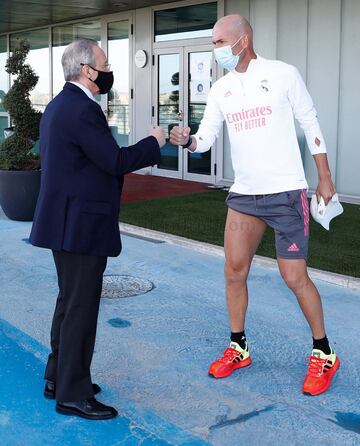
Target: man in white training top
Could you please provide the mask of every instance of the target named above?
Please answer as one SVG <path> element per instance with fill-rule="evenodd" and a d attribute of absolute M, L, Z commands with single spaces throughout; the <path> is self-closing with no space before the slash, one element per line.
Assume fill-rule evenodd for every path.
<path fill-rule="evenodd" d="M 312 100 L 300 75 L 295 67 L 279 61 L 265 59 L 254 53 L 252 28 L 243 16 L 231 15 L 222 18 L 215 24 L 212 35 L 216 61 L 230 71 L 213 85 L 209 93 L 203 119 L 197 133 L 191 136 L 189 128 L 173 127 L 170 138 L 172 144 L 182 146 L 192 152 L 205 152 L 213 145 L 225 119 L 230 139 L 232 162 L 235 174 L 235 180 L 227 199 L 228 211 L 225 229 L 225 256 L 226 296 L 231 328 L 230 344 L 221 357 L 210 365 L 209 374 L 217 378 L 229 376 L 234 370 L 250 365 L 251 359 L 244 329 L 248 301 L 247 278 L 252 260 L 267 226 L 273 227 L 275 233 L 277 260 L 282 278 L 295 295 L 312 332 L 313 348 L 302 390 L 306 394 L 317 395 L 328 389 L 340 363 L 326 336 L 322 305 L 319 293 L 308 275 L 306 264 L 309 234 L 309 211 L 306 193 L 307 186 L 294 124 L 294 115 L 304 131 L 308 146 L 317 166 L 319 181 L 316 193 L 318 197 L 322 196 L 327 203 L 335 193 L 327 158 L 325 142 L 318 123 Z"/>

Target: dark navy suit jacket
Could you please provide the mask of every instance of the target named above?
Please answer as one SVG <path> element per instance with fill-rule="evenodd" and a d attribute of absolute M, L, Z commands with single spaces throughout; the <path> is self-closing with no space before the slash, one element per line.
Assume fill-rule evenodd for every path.
<path fill-rule="evenodd" d="M 141 168 L 159 163 L 160 159 L 160 150 L 156 137 L 150 136 L 129 147 L 119 147 L 112 135 L 101 107 L 74 84 L 66 83 L 63 90 L 49 103 L 43 115 L 40 126 L 40 151 L 42 171 L 40 192 L 36 208 L 30 239 L 33 245 L 51 249 L 98 256 L 117 256 L 121 250 L 121 244 L 118 220 L 123 179 L 123 175 Z"/>

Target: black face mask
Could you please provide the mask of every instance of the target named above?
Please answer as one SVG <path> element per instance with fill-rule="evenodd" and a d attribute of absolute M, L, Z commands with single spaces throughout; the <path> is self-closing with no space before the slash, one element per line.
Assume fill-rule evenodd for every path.
<path fill-rule="evenodd" d="M 96 69 L 89 65 L 93 70 L 98 72 L 98 74 L 97 78 L 93 81 L 98 87 L 100 91 L 98 92 L 101 94 L 105 94 L 109 93 L 113 85 L 114 79 L 113 72 L 111 71 L 101 71 Z"/>

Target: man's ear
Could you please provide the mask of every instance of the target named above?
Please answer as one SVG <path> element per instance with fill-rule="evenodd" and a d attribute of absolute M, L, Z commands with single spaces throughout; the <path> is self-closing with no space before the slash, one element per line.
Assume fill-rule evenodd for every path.
<path fill-rule="evenodd" d="M 89 65 L 85 64 L 84 64 L 81 69 L 82 73 L 88 78 L 90 78 L 91 74 L 89 70 L 90 70 L 90 69 Z"/>
<path fill-rule="evenodd" d="M 248 47 L 249 43 L 249 39 L 247 34 L 244 34 L 242 38 L 243 42 L 243 45 L 245 48 Z"/>

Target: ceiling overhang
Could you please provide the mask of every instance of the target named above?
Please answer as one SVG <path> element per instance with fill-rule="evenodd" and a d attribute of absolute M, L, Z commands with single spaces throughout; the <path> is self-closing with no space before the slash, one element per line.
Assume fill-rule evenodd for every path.
<path fill-rule="evenodd" d="M 177 2 L 178 0 L 110 0 L 0 0 L 0 34 L 9 33 L 39 27 L 75 20 L 79 20 L 104 15 L 118 13 L 139 8 L 155 6 L 162 4 Z"/>

